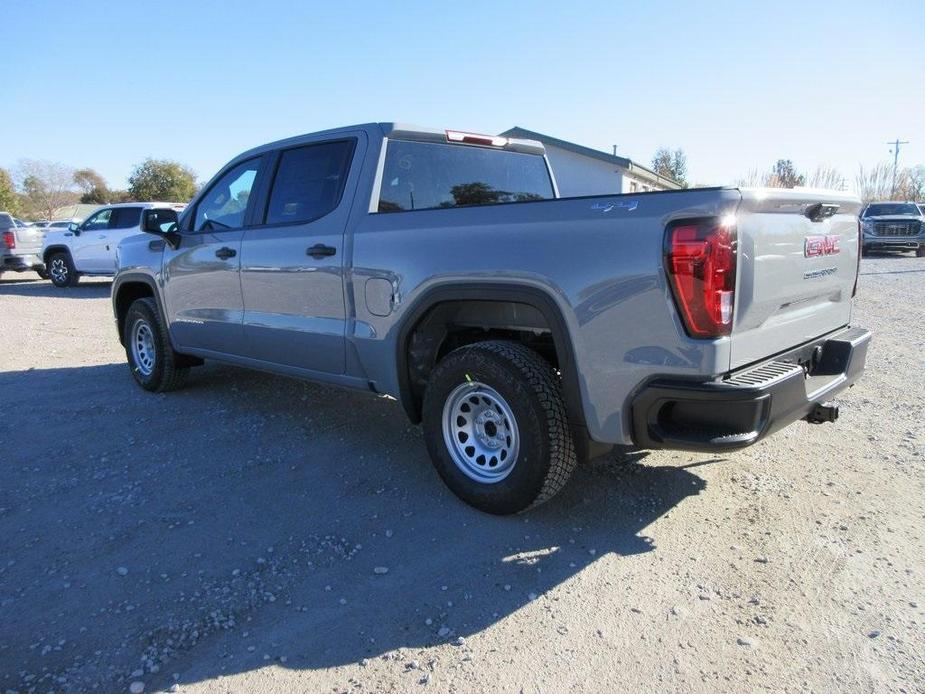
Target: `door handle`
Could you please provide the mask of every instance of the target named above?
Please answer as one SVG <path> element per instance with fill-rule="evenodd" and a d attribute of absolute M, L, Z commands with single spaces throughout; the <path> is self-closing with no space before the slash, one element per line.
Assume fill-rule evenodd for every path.
<path fill-rule="evenodd" d="M 318 259 L 318 258 L 334 256 L 336 253 L 336 248 L 320 244 L 315 244 L 307 249 L 306 254 L 314 258 Z"/>
<path fill-rule="evenodd" d="M 221 259 L 225 260 L 232 257 L 236 256 L 236 250 L 228 247 L 223 247 L 215 251 L 215 256 Z"/>
<path fill-rule="evenodd" d="M 100 235 L 99 234 L 98 239 L 102 239 L 101 240 L 106 238 L 106 235 Z"/>

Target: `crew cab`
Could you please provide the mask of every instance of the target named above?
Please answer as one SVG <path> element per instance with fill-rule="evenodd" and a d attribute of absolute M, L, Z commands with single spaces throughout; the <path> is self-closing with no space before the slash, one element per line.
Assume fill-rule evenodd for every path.
<path fill-rule="evenodd" d="M 54 285 L 61 288 L 75 286 L 82 275 L 97 276 L 114 276 L 116 268 L 116 250 L 120 241 L 141 231 L 140 225 L 143 210 L 158 207 L 182 211 L 185 205 L 174 203 L 149 202 L 117 204 L 104 206 L 91 213 L 82 223 L 70 222 L 65 229 L 57 230 L 58 222 L 53 222 L 47 233 L 41 246 L 41 258 Z"/>
<path fill-rule="evenodd" d="M 715 188 L 560 199 L 542 144 L 529 140 L 381 123 L 330 130 L 260 146 L 232 159 L 202 190 L 180 216 L 168 208 L 144 212 L 145 234 L 121 242 L 112 294 L 116 326 L 133 378 L 145 390 L 160 392 L 180 387 L 192 367 L 208 359 L 395 397 L 413 422 L 421 422 L 427 448 L 440 476 L 459 497 L 483 511 L 501 514 L 523 511 L 552 497 L 565 484 L 577 463 L 614 445 L 723 452 L 747 446 L 797 420 L 834 421 L 839 410 L 832 397 L 856 381 L 864 367 L 870 332 L 850 325 L 859 261 L 858 199 L 846 193 Z"/>
<path fill-rule="evenodd" d="M 917 257 L 925 257 L 925 212 L 914 202 L 885 201 L 868 203 L 861 216 L 863 247 L 864 252 L 873 249 L 906 251 L 915 250 Z"/>

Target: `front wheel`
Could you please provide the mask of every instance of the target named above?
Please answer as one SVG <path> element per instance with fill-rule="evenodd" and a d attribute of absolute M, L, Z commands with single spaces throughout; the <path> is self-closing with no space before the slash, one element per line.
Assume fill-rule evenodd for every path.
<path fill-rule="evenodd" d="M 75 286 L 79 281 L 79 276 L 68 253 L 63 252 L 53 253 L 49 260 L 47 268 L 52 282 L 56 287 L 63 288 Z"/>
<path fill-rule="evenodd" d="M 534 351 L 515 342 L 489 341 L 458 348 L 441 360 L 430 376 L 423 407 L 423 428 L 430 456 L 440 476 L 455 494 L 474 507 L 493 514 L 511 514 L 526 510 L 551 498 L 565 485 L 574 470 L 577 460 L 558 376 L 550 364 Z"/>
<path fill-rule="evenodd" d="M 144 389 L 154 392 L 167 392 L 181 387 L 185 381 L 189 370 L 188 366 L 179 366 L 180 355 L 173 351 L 170 343 L 166 325 L 162 319 L 156 302 L 153 298 L 145 297 L 133 302 L 126 315 L 123 331 L 123 340 L 131 373 L 138 384 Z"/>

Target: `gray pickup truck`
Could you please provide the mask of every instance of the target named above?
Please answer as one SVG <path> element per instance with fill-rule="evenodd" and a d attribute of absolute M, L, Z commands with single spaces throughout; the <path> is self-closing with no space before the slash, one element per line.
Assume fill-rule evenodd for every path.
<path fill-rule="evenodd" d="M 0 212 L 0 274 L 11 271 L 20 272 L 35 271 L 44 279 L 48 278 L 41 255 L 42 245 L 45 234 L 44 228 L 24 224 L 6 212 Z"/>
<path fill-rule="evenodd" d="M 858 199 L 846 194 L 721 188 L 561 199 L 540 142 L 413 127 L 389 123 L 348 127 L 267 144 L 236 157 L 213 178 L 182 213 L 159 208 L 144 212 L 144 231 L 120 243 L 112 299 L 117 327 L 135 381 L 150 392 L 180 387 L 190 368 L 207 358 L 398 398 L 412 421 L 421 422 L 428 450 L 440 476 L 460 498 L 482 510 L 502 514 L 523 511 L 554 496 L 578 462 L 614 445 L 724 452 L 746 446 L 796 420 L 832 421 L 839 412 L 831 397 L 857 380 L 864 367 L 870 332 L 849 325 L 859 263 Z"/>

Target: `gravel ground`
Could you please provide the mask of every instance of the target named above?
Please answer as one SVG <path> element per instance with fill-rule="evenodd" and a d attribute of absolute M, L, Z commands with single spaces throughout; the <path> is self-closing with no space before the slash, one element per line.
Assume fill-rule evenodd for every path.
<path fill-rule="evenodd" d="M 344 691 L 731 691 L 925 691 L 925 537 L 925 429 L 922 425 L 925 261 L 907 255 L 865 258 L 855 321 L 876 333 L 864 380 L 843 397 L 837 425 L 795 425 L 746 451 L 722 457 L 670 452 L 616 456 L 583 466 L 560 497 L 523 517 L 495 518 L 470 510 L 444 489 L 427 458 L 419 430 L 409 425 L 395 401 L 209 364 L 195 371 L 186 390 L 163 396 L 144 393 L 133 384 L 111 322 L 108 283 L 88 281 L 67 292 L 27 276 L 4 275 L 0 286 L 0 690 L 35 691 Z"/>

